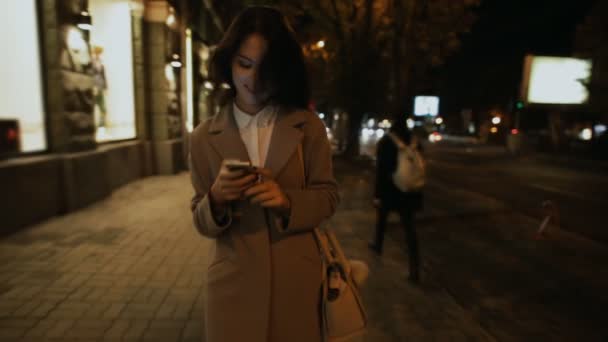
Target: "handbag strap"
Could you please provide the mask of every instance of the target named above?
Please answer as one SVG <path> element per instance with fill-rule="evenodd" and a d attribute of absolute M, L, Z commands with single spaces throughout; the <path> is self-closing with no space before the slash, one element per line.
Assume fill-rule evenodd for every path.
<path fill-rule="evenodd" d="M 302 174 L 304 177 L 304 188 L 306 188 L 307 184 L 307 180 L 308 178 L 306 172 L 305 164 L 303 156 L 303 152 L 302 143 L 300 143 L 297 145 L 297 149 L 298 157 L 300 163 Z"/>
<path fill-rule="evenodd" d="M 417 145 L 413 143 L 409 145 L 407 144 L 400 138 L 395 134 L 391 132 L 391 133 L 388 134 L 392 141 L 394 142 L 398 149 L 403 150 L 405 150 L 408 155 L 409 156 L 415 158 Z"/>
<path fill-rule="evenodd" d="M 314 228 L 313 233 L 318 245 L 321 255 L 323 263 L 328 264 L 332 263 L 334 261 L 334 257 L 332 252 L 331 243 L 328 237 L 327 231 L 317 227 L 318 228 Z M 304 183 L 303 188 L 306 188 L 307 182 L 307 176 L 305 164 L 303 156 L 303 152 L 302 143 L 299 143 L 297 146 L 298 157 L 301 168 L 302 175 L 304 176 Z M 323 266 L 322 271 L 322 278 L 324 282 L 327 276 L 325 272 L 325 268 Z"/>

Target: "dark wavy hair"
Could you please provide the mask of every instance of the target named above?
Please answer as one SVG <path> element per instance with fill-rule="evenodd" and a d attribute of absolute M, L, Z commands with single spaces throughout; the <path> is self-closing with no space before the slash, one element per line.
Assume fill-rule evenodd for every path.
<path fill-rule="evenodd" d="M 302 50 L 286 17 L 277 9 L 264 6 L 251 6 L 242 11 L 233 21 L 217 47 L 211 57 L 209 67 L 211 81 L 217 85 L 224 83 L 230 84 L 230 90 L 223 94 L 219 94 L 219 104 L 223 105 L 236 94 L 232 78 L 232 62 L 242 43 L 248 36 L 255 33 L 259 34 L 267 40 L 268 47 L 256 76 L 261 87 L 270 91 L 270 101 L 281 106 L 296 108 L 307 108 L 310 98 L 310 88 L 307 70 Z"/>

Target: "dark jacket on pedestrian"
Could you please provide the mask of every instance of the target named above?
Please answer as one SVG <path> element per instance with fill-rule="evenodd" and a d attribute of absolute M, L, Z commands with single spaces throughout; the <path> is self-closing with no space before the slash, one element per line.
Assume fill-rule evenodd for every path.
<path fill-rule="evenodd" d="M 400 209 L 405 207 L 412 210 L 421 210 L 423 202 L 422 192 L 418 191 L 412 192 L 404 192 L 397 188 L 393 182 L 393 174 L 397 168 L 398 164 L 398 148 L 387 133 L 379 141 L 377 145 L 376 176 L 375 197 L 381 201 L 381 205 L 389 209 Z M 412 138 L 411 132 L 406 128 L 398 128 L 405 125 L 400 123 L 396 123 L 391 129 L 391 133 L 395 134 L 407 145 L 411 144 Z M 418 149 L 421 150 L 421 146 L 418 143 Z"/>

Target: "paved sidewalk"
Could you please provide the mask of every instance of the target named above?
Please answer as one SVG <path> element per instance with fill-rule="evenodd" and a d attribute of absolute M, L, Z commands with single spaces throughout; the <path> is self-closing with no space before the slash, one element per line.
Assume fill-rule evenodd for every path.
<path fill-rule="evenodd" d="M 36 225 L 0 241 L 0 341 L 201 341 L 203 290 L 209 241 L 198 234 L 192 226 L 189 205 L 191 191 L 188 174 L 183 173 L 175 176 L 152 177 L 132 183 L 116 191 L 108 198 L 83 210 Z M 341 239 L 348 255 L 368 261 L 373 274 L 363 293 L 372 323 L 366 341 L 478 341 L 493 340 L 452 297 L 430 279 L 419 287 L 407 284 L 407 258 L 398 243 L 390 242 L 382 259 L 372 255 L 365 247 L 373 225 L 374 213 L 369 204 L 360 199 L 368 197 L 369 186 L 358 177 L 345 177 L 341 181 L 344 192 L 341 206 L 331 223 Z"/>

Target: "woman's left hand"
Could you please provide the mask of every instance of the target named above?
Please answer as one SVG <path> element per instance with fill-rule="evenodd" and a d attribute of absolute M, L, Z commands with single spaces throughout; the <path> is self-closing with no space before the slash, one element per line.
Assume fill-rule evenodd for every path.
<path fill-rule="evenodd" d="M 261 182 L 250 187 L 244 192 L 244 196 L 250 199 L 251 204 L 259 204 L 263 207 L 275 210 L 284 215 L 289 213 L 290 209 L 290 202 L 286 195 L 283 192 L 280 187 L 273 179 L 269 170 L 260 168 L 257 172 L 261 175 Z"/>

